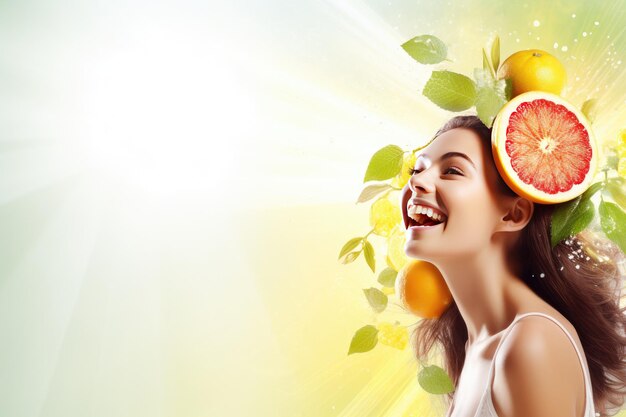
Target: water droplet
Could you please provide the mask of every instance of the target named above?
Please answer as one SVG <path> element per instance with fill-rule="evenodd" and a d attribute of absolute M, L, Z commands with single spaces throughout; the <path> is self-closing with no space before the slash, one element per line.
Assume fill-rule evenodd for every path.
<path fill-rule="evenodd" d="M 539 27 L 540 26 L 540 22 L 538 20 L 534 20 L 533 22 L 533 26 L 535 27 Z"/>
<path fill-rule="evenodd" d="M 599 26 L 600 22 L 599 24 L 599 21 L 595 21 L 594 24 L 595 26 Z"/>
<path fill-rule="evenodd" d="M 536 40 L 540 40 L 540 37 L 537 37 Z"/>
<path fill-rule="evenodd" d="M 518 38 L 516 38 L 516 42 L 519 43 L 520 41 L 520 39 Z"/>
<path fill-rule="evenodd" d="M 561 50 L 564 52 L 568 51 L 568 47 L 566 46 L 562 46 Z"/>
<path fill-rule="evenodd" d="M 564 266 L 561 266 L 560 268 L 561 272 L 564 268 Z"/>
<path fill-rule="evenodd" d="M 577 37 L 576 39 L 575 37 L 574 42 L 577 43 L 578 41 Z"/>
<path fill-rule="evenodd" d="M 553 46 L 554 49 L 557 49 L 558 47 L 559 46 L 557 42 L 555 42 Z"/>
<path fill-rule="evenodd" d="M 580 269 L 580 265 L 577 264 L 575 267 L 576 269 Z"/>
<path fill-rule="evenodd" d="M 544 278 L 545 276 L 544 272 L 543 274 L 542 272 L 540 275 L 540 278 Z"/>

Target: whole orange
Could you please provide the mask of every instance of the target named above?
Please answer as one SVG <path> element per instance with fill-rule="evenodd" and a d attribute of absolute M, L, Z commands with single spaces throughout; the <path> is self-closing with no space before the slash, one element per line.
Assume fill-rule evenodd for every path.
<path fill-rule="evenodd" d="M 545 51 L 534 49 L 517 51 L 507 58 L 498 69 L 497 78 L 502 79 L 510 78 L 512 82 L 512 94 L 511 98 L 528 91 L 540 91 L 549 92 L 558 95 L 561 93 L 566 81 L 566 73 L 564 68 L 559 60 Z"/>
<path fill-rule="evenodd" d="M 395 286 L 395 292 L 406 309 L 418 316 L 424 318 L 435 318 L 440 316 L 452 302 L 452 296 L 445 280 L 436 266 L 426 261 L 418 260 L 410 260 L 397 274 Z"/>

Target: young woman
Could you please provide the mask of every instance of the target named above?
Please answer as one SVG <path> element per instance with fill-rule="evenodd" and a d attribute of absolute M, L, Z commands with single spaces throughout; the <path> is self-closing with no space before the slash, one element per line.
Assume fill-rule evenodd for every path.
<path fill-rule="evenodd" d="M 457 116 L 443 126 L 430 144 L 419 152 L 411 178 L 403 190 L 401 199 L 406 237 L 406 256 L 429 261 L 439 268 L 455 300 L 438 319 L 422 319 L 412 335 L 417 359 L 425 359 L 435 343 L 439 344 L 446 369 L 457 389 L 447 396 L 449 417 L 591 417 L 616 414 L 623 402 L 626 389 L 626 307 L 620 307 L 622 253 L 613 244 L 608 255 L 598 259 L 588 256 L 585 248 L 596 244 L 596 239 L 585 239 L 586 232 L 562 241 L 552 250 L 550 243 L 550 218 L 554 205 L 537 204 L 515 194 L 499 176 L 491 151 L 491 132 L 476 116 Z M 431 226 L 420 226 L 424 221 Z"/>

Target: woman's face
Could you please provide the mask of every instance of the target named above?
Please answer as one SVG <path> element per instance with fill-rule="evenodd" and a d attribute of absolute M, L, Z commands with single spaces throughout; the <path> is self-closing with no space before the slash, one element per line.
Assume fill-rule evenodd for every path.
<path fill-rule="evenodd" d="M 457 128 L 445 132 L 417 154 L 414 173 L 403 190 L 401 200 L 406 236 L 405 252 L 409 257 L 432 261 L 443 260 L 447 258 L 477 254 L 490 242 L 499 220 L 506 215 L 505 206 L 505 196 L 497 190 L 498 173 L 493 161 L 490 150 L 473 130 Z M 440 219 L 434 218 L 441 223 L 432 226 L 413 226 L 426 217 L 413 213 L 412 205 L 432 207 L 433 211 L 444 216 Z M 427 219 L 426 224 L 433 223 L 433 220 Z M 411 217 L 418 217 L 418 222 L 414 221 Z"/>

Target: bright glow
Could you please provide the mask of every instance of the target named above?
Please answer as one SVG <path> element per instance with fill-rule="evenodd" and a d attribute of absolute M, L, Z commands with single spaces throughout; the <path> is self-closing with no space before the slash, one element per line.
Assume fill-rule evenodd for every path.
<path fill-rule="evenodd" d="M 211 57 L 216 55 L 218 47 L 210 44 L 195 42 L 192 36 L 139 24 L 133 41 L 124 47 L 103 48 L 91 63 L 87 75 L 87 150 L 89 165 L 101 174 L 161 195 L 190 191 L 216 191 L 225 175 L 232 175 L 236 153 L 230 151 L 239 139 L 251 135 L 255 125 L 255 108 L 238 81 L 237 74 L 226 61 L 215 62 Z"/>

